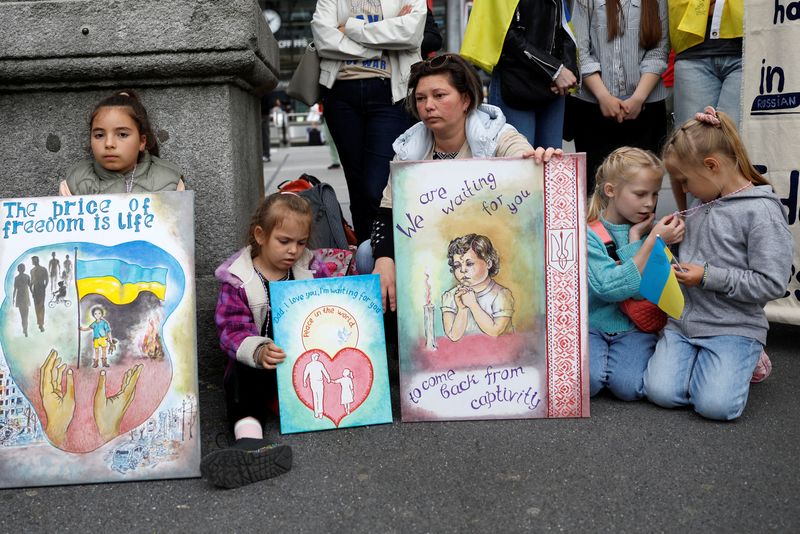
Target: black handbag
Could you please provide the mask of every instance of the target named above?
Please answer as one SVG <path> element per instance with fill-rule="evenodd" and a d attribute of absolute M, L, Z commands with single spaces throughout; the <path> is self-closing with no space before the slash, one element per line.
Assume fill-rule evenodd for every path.
<path fill-rule="evenodd" d="M 501 85 L 501 93 L 504 103 L 515 109 L 527 110 L 556 99 L 559 95 L 551 90 L 552 81 L 544 71 L 534 65 L 534 59 L 528 56 L 526 50 L 514 48 L 508 41 L 504 46 L 496 68 L 498 68 Z M 512 24 L 519 23 L 520 14 L 518 8 Z"/>

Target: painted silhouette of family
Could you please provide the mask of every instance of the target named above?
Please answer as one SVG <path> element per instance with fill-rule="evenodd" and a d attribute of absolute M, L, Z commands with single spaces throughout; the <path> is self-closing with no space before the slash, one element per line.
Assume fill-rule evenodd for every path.
<path fill-rule="evenodd" d="M 45 318 L 45 302 L 48 284 L 51 288 L 52 302 L 58 303 L 66 301 L 67 284 L 72 275 L 72 261 L 67 253 L 62 263 L 56 256 L 56 252 L 52 252 L 47 268 L 41 265 L 38 255 L 30 258 L 32 266 L 29 274 L 27 274 L 25 265 L 21 262 L 17 267 L 18 273 L 15 277 L 12 301 L 13 305 L 18 308 L 24 336 L 28 337 L 28 315 L 32 300 L 35 311 L 37 323 L 40 332 L 44 332 Z"/>
<path fill-rule="evenodd" d="M 314 417 L 320 419 L 323 417 L 323 408 L 325 389 L 325 383 L 337 383 L 341 387 L 340 398 L 340 403 L 344 408 L 345 414 L 349 415 L 351 412 L 351 405 L 354 399 L 354 393 L 353 374 L 349 369 L 345 368 L 342 372 L 342 377 L 334 379 L 331 378 L 329 373 L 323 362 L 319 361 L 319 353 L 314 352 L 311 356 L 311 361 L 306 364 L 303 371 L 303 386 L 311 389 L 313 404 Z"/>

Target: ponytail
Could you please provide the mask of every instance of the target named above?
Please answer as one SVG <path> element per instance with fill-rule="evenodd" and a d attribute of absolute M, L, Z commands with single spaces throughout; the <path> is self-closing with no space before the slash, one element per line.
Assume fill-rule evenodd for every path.
<path fill-rule="evenodd" d="M 754 168 L 739 135 L 735 124 L 727 113 L 706 108 L 707 114 L 697 114 L 695 118 L 688 120 L 679 128 L 674 131 L 666 142 L 662 155 L 664 159 L 668 157 L 684 162 L 688 165 L 700 166 L 708 155 L 716 153 L 725 156 L 735 163 L 738 171 L 754 185 L 769 185 L 769 181 Z"/>

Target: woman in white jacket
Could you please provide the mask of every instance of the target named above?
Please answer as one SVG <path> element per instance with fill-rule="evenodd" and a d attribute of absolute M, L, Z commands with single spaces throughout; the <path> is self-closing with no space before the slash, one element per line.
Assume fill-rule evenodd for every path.
<path fill-rule="evenodd" d="M 426 15 L 425 0 L 319 0 L 311 23 L 314 42 L 321 59 L 320 84 L 324 87 L 322 96 L 327 124 L 338 150 L 348 186 L 354 229 L 360 240 L 368 237 L 389 173 L 389 162 L 394 154 L 391 143 L 412 124 L 403 104 L 407 91 L 410 66 L 419 60 Z"/>

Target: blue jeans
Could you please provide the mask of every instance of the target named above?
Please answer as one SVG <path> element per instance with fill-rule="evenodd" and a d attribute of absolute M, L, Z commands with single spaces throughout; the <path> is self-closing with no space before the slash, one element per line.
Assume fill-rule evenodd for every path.
<path fill-rule="evenodd" d="M 411 126 L 411 120 L 404 107 L 403 101 L 393 104 L 390 81 L 381 77 L 357 80 L 336 81 L 333 87 L 323 93 L 324 114 L 332 138 L 337 148 L 347 183 L 354 229 L 359 239 L 369 238 L 373 221 L 389 176 L 389 163 L 394 156 L 392 145 L 396 138 Z"/>
<path fill-rule="evenodd" d="M 355 257 L 355 263 L 356 269 L 359 274 L 370 274 L 374 270 L 375 261 L 372 250 L 371 241 L 370 239 L 364 241 L 358 246 Z"/>
<path fill-rule="evenodd" d="M 611 335 L 594 328 L 589 329 L 590 371 L 590 395 L 594 396 L 606 386 L 618 399 L 630 401 L 644 398 L 643 375 L 656 344 L 657 335 L 636 330 Z"/>
<path fill-rule="evenodd" d="M 502 98 L 501 85 L 499 69 L 495 69 L 491 81 L 488 100 L 489 104 L 497 106 L 501 109 L 508 123 L 515 127 L 519 132 L 525 136 L 533 147 L 545 147 L 562 148 L 563 130 L 565 107 L 565 97 L 559 97 L 554 100 L 540 105 L 530 110 L 520 110 L 506 105 Z"/>
<path fill-rule="evenodd" d="M 708 337 L 688 338 L 673 330 L 665 330 L 650 361 L 644 376 L 645 391 L 649 400 L 658 405 L 669 408 L 681 406 L 692 405 L 697 413 L 710 419 L 731 420 L 740 416 L 746 406 L 751 378 L 763 346 L 758 340 L 749 337 L 728 335 Z"/>
<path fill-rule="evenodd" d="M 738 56 L 712 56 L 701 59 L 680 59 L 674 62 L 674 103 L 675 127 L 679 128 L 687 120 L 693 118 L 696 112 L 703 111 L 705 106 L 713 106 L 718 110 L 727 113 L 738 127 L 740 126 L 741 114 L 742 58 Z"/>

